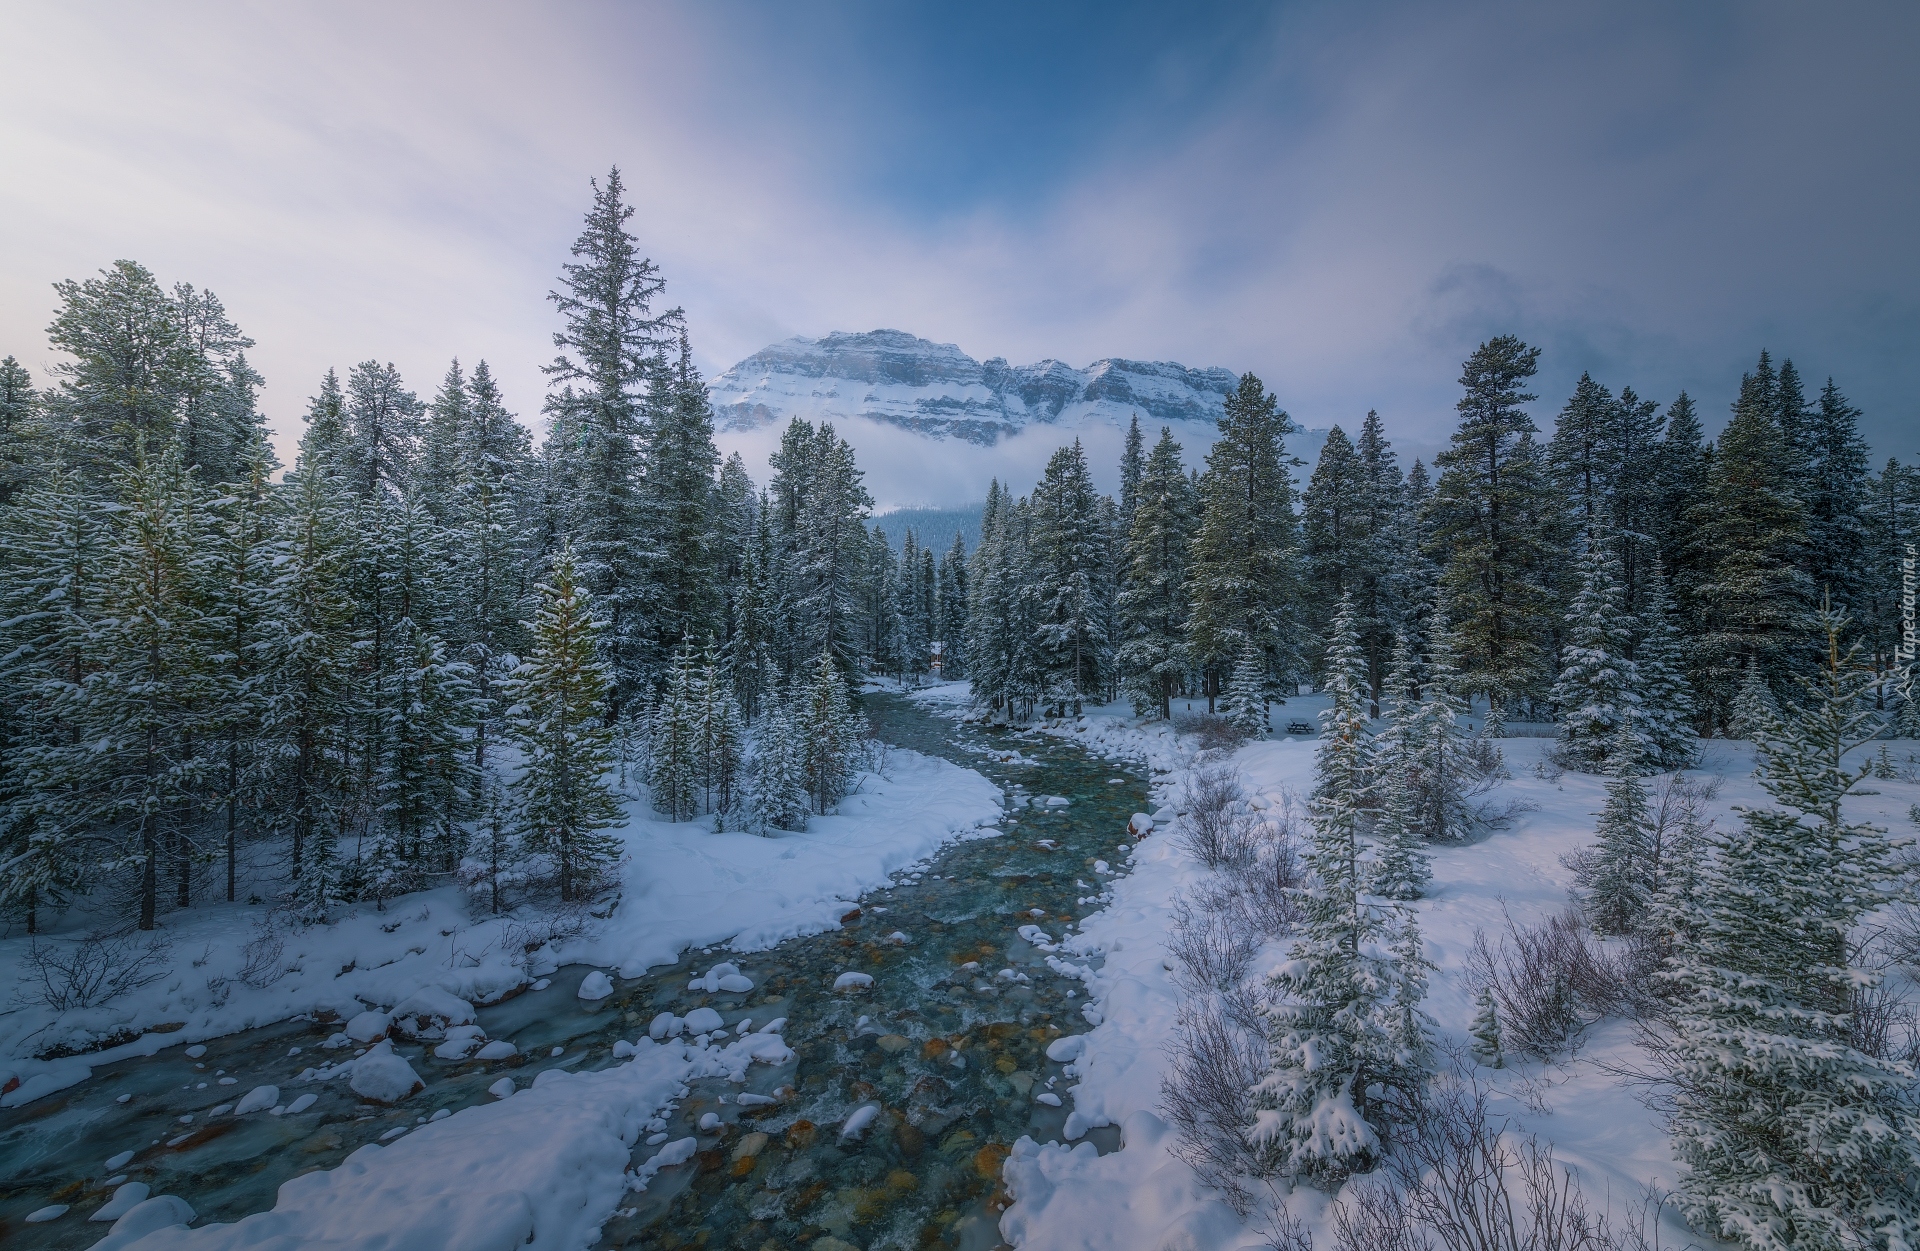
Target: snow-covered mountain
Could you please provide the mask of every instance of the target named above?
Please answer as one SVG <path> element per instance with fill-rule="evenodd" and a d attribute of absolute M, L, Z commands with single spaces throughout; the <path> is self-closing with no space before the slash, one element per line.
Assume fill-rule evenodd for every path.
<path fill-rule="evenodd" d="M 1134 414 L 1147 423 L 1216 422 L 1237 379 L 1227 368 L 1191 369 L 1176 363 L 1102 359 L 1080 370 L 1055 360 L 1011 367 L 1002 357 L 978 362 L 952 344 L 938 344 L 898 330 L 879 329 L 863 333 L 834 332 L 821 339 L 794 338 L 759 351 L 712 380 L 711 393 L 719 430 L 749 431 L 799 418 L 835 420 L 860 417 L 928 435 L 988 446 L 1035 425 L 1124 427 Z"/>

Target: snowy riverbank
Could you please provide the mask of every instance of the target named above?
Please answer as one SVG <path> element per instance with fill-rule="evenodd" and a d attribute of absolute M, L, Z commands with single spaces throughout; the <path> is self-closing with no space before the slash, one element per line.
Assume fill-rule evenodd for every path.
<path fill-rule="evenodd" d="M 742 951 L 760 950 L 794 936 L 831 929 L 862 893 L 887 882 L 890 874 L 1000 816 L 1000 790 L 986 778 L 940 759 L 898 749 L 889 752 L 883 775 L 868 774 L 833 814 L 814 818 L 807 830 L 772 838 L 712 831 L 711 818 L 677 824 L 657 819 L 642 799 L 627 802 L 620 899 L 609 915 L 579 914 L 559 937 L 529 954 L 525 943 L 553 930 L 552 910 L 530 907 L 493 919 L 450 886 L 346 910 L 328 925 L 279 925 L 266 905 L 207 905 L 165 916 L 161 932 L 170 949 L 164 975 L 99 1007 L 57 1011 L 32 997 L 24 935 L 0 940 L 0 967 L 15 970 L 14 1010 L 0 1017 L 0 1083 L 21 1082 L 0 1103 L 12 1107 L 87 1078 L 92 1066 L 228 1034 L 304 1013 L 327 1011 L 346 1018 L 368 1007 L 388 1008 L 422 989 L 440 989 L 473 1002 L 498 997 L 560 963 L 593 963 L 632 977 L 690 947 L 725 944 Z M 33 1059 L 55 1047 L 80 1051 L 107 1039 L 132 1036 L 129 1042 L 60 1059 Z M 86 923 L 77 916 L 48 943 L 69 944 Z"/>
<path fill-rule="evenodd" d="M 1209 872 L 1167 834 L 1171 810 L 1161 809 L 1154 833 L 1135 849 L 1105 908 L 1087 916 L 1061 949 L 1068 958 L 1101 955 L 1100 968 L 1085 975 L 1094 1027 L 1079 1047 L 1065 1144 L 1018 1143 L 1004 1170 L 1012 1204 L 1001 1221 L 1002 1234 L 1018 1248 L 1066 1249 L 1176 1245 L 1207 1251 L 1269 1246 L 1260 1209 L 1244 1220 L 1174 1152 L 1178 1140 L 1162 1116 L 1162 1086 L 1183 994 L 1167 944 L 1177 898 L 1203 882 Z M 1567 909 L 1572 876 L 1562 858 L 1590 843 L 1604 796 L 1603 779 L 1544 766 L 1550 738 L 1513 738 L 1500 741 L 1511 776 L 1486 797 L 1492 804 L 1524 807 L 1510 823 L 1464 846 L 1433 848 L 1431 888 L 1417 906 L 1425 953 L 1435 966 L 1426 1003 L 1442 1048 L 1465 1049 L 1474 1003 L 1465 960 L 1478 929 L 1497 939 L 1507 920 L 1533 925 Z M 1589 1030 L 1572 1053 L 1546 1063 L 1512 1058 L 1504 1070 L 1479 1069 L 1493 1091 L 1493 1112 L 1515 1132 L 1550 1142 L 1596 1206 L 1630 1218 L 1649 1186 L 1671 1188 L 1676 1173 L 1663 1125 L 1617 1068 L 1638 1058 L 1631 1024 L 1609 1018 Z M 1090 710 L 1085 717 L 1038 728 L 1096 750 L 1147 762 L 1155 772 L 1155 803 L 1178 805 L 1182 773 L 1194 760 L 1193 742 L 1162 724 L 1139 725 L 1118 706 Z M 1243 745 L 1229 757 L 1255 807 L 1279 806 L 1312 790 L 1313 741 L 1282 738 Z M 1695 776 L 1721 779 L 1709 813 L 1723 829 L 1735 821 L 1734 806 L 1761 802 L 1750 744 L 1718 740 L 1705 743 Z M 1877 780 L 1849 803 L 1849 814 L 1911 836 L 1910 805 L 1920 800 L 1920 784 Z M 1285 1200 L 1325 1246 L 1333 1242 L 1329 1197 L 1303 1186 Z M 1098 1124 L 1122 1127 L 1123 1149 L 1105 1156 L 1074 1139 Z M 1284 960 L 1288 943 L 1270 942 L 1253 964 L 1257 974 Z M 1669 1214 L 1664 1230 L 1672 1246 L 1701 1241 Z M 1275 710 L 1288 719 L 1317 711 L 1320 702 L 1308 696 Z M 954 707 L 953 692 L 941 687 L 922 698 Z M 1899 760 L 1916 745 L 1891 744 Z"/>

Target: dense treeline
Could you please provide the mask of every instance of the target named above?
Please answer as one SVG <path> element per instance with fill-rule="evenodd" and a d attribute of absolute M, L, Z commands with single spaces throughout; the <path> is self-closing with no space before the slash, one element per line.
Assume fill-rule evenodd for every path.
<path fill-rule="evenodd" d="M 214 296 L 122 260 L 88 281 L 62 283 L 49 339 L 62 362 L 40 386 L 12 356 L 0 368 L 0 903 L 32 931 L 47 913 L 90 891 L 145 929 L 165 910 L 252 891 L 292 900 L 309 917 L 458 874 L 495 906 L 535 889 L 578 900 L 597 891 L 618 847 L 604 831 L 620 812 L 606 779 L 624 761 L 646 770 L 656 808 L 676 819 L 711 810 L 738 827 L 794 829 L 838 800 L 860 761 L 864 731 L 846 696 L 848 677 L 873 667 L 912 680 L 932 667 L 934 644 L 963 631 L 970 585 L 960 544 L 939 559 L 908 540 L 903 557 L 865 523 L 871 503 L 849 445 L 828 426 L 792 425 L 761 492 L 737 456 L 722 464 L 680 310 L 663 307 L 664 281 L 630 236 L 618 170 L 601 185 L 552 299 L 560 320 L 540 447 L 511 413 L 486 362 L 452 365 L 428 399 L 377 359 L 321 378 L 294 464 L 281 474 L 262 422 L 248 340 Z"/>
<path fill-rule="evenodd" d="M 1118 501 L 1095 493 L 1080 446 L 1060 449 L 1029 497 L 991 487 L 975 562 L 967 652 L 976 696 L 1002 715 L 1058 714 L 1126 692 L 1140 714 L 1168 716 L 1173 696 L 1199 697 L 1254 730 L 1264 725 L 1266 703 L 1327 675 L 1328 644 L 1338 606 L 1351 596 L 1371 715 L 1378 717 L 1397 642 L 1427 656 L 1440 622 L 1459 666 L 1458 688 L 1500 720 L 1559 721 L 1574 760 L 1601 763 L 1621 705 L 1632 704 L 1660 762 L 1686 758 L 1686 738 L 1738 731 L 1741 704 L 1782 698 L 1822 661 L 1816 617 L 1824 602 L 1845 610 L 1875 676 L 1894 673 L 1901 626 L 1901 558 L 1920 517 L 1920 472 L 1892 460 L 1873 473 L 1855 409 L 1830 379 L 1811 402 L 1794 364 L 1759 355 L 1717 440 L 1708 440 L 1688 394 L 1663 406 L 1583 376 L 1545 441 L 1524 408 L 1540 352 L 1509 336 L 1485 342 L 1464 365 L 1459 427 L 1431 470 L 1417 460 L 1403 473 L 1376 412 L 1365 415 L 1356 438 L 1334 426 L 1297 501 L 1284 440 L 1293 425 L 1258 379 L 1248 374 L 1227 401 L 1220 439 L 1196 467 L 1166 429 L 1149 452 L 1136 421 L 1125 446 Z M 1916 715 L 1890 681 L 1874 690 L 1878 710 L 1900 718 Z"/>

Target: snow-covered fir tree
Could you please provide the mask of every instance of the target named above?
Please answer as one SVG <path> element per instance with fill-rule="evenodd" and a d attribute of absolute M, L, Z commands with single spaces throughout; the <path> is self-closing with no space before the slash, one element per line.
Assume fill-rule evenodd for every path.
<path fill-rule="evenodd" d="M 1621 602 L 1618 561 L 1606 536 L 1591 533 L 1580 563 L 1580 587 L 1566 615 L 1567 641 L 1562 649 L 1559 673 L 1551 697 L 1558 714 L 1558 753 L 1570 766 L 1595 771 L 1604 765 L 1617 748 L 1619 736 L 1626 727 L 1637 726 L 1642 686 L 1638 667 L 1630 657 L 1631 629 Z M 1642 758 L 1652 753 L 1644 743 L 1638 750 Z"/>
<path fill-rule="evenodd" d="M 802 733 L 784 699 L 770 698 L 752 737 L 752 751 L 747 762 L 746 812 L 751 827 L 760 832 L 806 830 L 811 809 Z"/>
<path fill-rule="evenodd" d="M 1461 680 L 1456 665 L 1455 635 L 1445 611 L 1437 611 L 1431 620 L 1426 666 L 1427 680 L 1417 730 L 1413 735 L 1418 761 L 1413 805 L 1420 832 L 1431 841 L 1457 841 L 1466 838 L 1480 822 L 1467 796 L 1472 780 L 1468 756 L 1470 748 L 1462 721 L 1467 705 L 1456 689 Z"/>
<path fill-rule="evenodd" d="M 1377 815 L 1373 832 L 1376 849 L 1370 889 L 1384 898 L 1406 901 L 1422 898 L 1431 876 L 1418 807 L 1422 778 L 1422 736 L 1425 726 L 1416 686 L 1418 668 L 1404 635 L 1396 641 L 1385 687 L 1388 723 L 1372 741 L 1370 765 Z"/>
<path fill-rule="evenodd" d="M 1490 1068 L 1504 1068 L 1504 1045 L 1497 1007 L 1490 989 L 1484 987 L 1477 991 L 1474 1002 L 1475 1012 L 1468 1031 L 1473 1041 L 1470 1046 L 1471 1055 Z"/>
<path fill-rule="evenodd" d="M 649 717 L 647 782 L 653 808 L 674 821 L 690 819 L 701 811 L 699 750 L 706 691 L 695 669 L 690 642 L 683 642 L 675 654 L 658 699 Z"/>
<path fill-rule="evenodd" d="M 1595 932 L 1605 935 L 1627 935 L 1643 927 L 1652 905 L 1657 873 L 1656 849 L 1652 847 L 1646 788 L 1641 779 L 1641 739 L 1631 732 L 1630 721 L 1618 736 L 1609 765 L 1605 804 L 1595 829 L 1595 846 L 1575 866 L 1586 915 Z"/>
<path fill-rule="evenodd" d="M 610 675 L 597 653 L 598 625 L 569 547 L 561 550 L 547 581 L 539 587 L 540 601 L 532 627 L 533 651 L 515 673 L 510 692 L 509 731 L 525 755 L 525 765 L 515 784 L 517 817 L 528 850 L 551 857 L 563 902 L 588 897 L 619 856 L 619 842 L 604 831 L 619 821 L 622 812 L 606 777 L 613 764 L 612 733 L 603 720 Z"/>
<path fill-rule="evenodd" d="M 1256 739 L 1263 738 L 1271 733 L 1268 698 L 1269 686 L 1265 661 L 1259 650 L 1250 644 L 1242 650 L 1218 705 L 1219 714 L 1246 736 Z"/>
<path fill-rule="evenodd" d="M 1658 556 L 1654 554 L 1644 577 L 1638 623 L 1640 636 L 1634 659 L 1640 685 L 1634 723 L 1644 738 L 1648 764 L 1667 770 L 1692 766 L 1698 754 L 1698 738 L 1692 724 L 1696 709 L 1692 689 L 1686 676 L 1684 644 L 1675 627 L 1664 575 Z"/>
<path fill-rule="evenodd" d="M 1428 1027 L 1419 1006 L 1425 983 L 1412 914 L 1383 907 L 1368 894 L 1363 870 L 1360 798 L 1367 786 L 1366 680 L 1353 605 L 1349 595 L 1335 616 L 1325 660 L 1330 707 L 1321 714 L 1322 736 L 1316 752 L 1316 788 L 1310 805 L 1313 829 L 1306 863 L 1313 881 L 1301 894 L 1303 921 L 1287 961 L 1272 978 L 1277 998 L 1268 1010 L 1271 1069 L 1255 1088 L 1254 1142 L 1287 1174 L 1331 1181 L 1372 1168 L 1386 1152 L 1388 1128 L 1416 1105 L 1429 1069 Z"/>
<path fill-rule="evenodd" d="M 1173 439 L 1170 428 L 1163 427 L 1158 441 L 1146 459 L 1137 488 L 1125 553 L 1126 580 L 1119 601 L 1120 643 L 1117 655 L 1136 714 L 1170 717 L 1173 694 L 1180 689 L 1190 668 L 1186 646 L 1190 543 L 1197 507 L 1192 485 L 1182 466 L 1180 445 Z"/>
<path fill-rule="evenodd" d="M 1105 555 L 1106 542 L 1091 475 L 1079 441 L 1055 452 L 1032 496 L 1032 520 L 1028 549 L 1035 580 L 1032 590 L 1036 601 L 1035 645 L 1043 701 L 1054 715 L 1079 715 L 1086 700 L 1098 701 L 1110 665 L 1111 641 L 1102 607 L 1104 582 L 1112 576 Z"/>
<path fill-rule="evenodd" d="M 1821 1247 L 1896 1247 L 1920 1244 L 1920 1087 L 1910 1064 L 1861 1051 L 1851 1016 L 1884 974 L 1860 965 L 1855 938 L 1863 921 L 1891 897 L 1892 846 L 1884 830 L 1845 815 L 1846 800 L 1865 774 L 1846 763 L 1846 753 L 1871 737 L 1874 719 L 1865 701 L 1874 679 L 1841 644 L 1846 618 L 1822 611 L 1827 657 L 1824 673 L 1804 681 L 1804 703 L 1767 725 L 1760 740 L 1758 778 L 1772 803 L 1740 811 L 1741 827 L 1720 838 L 1686 921 L 1690 941 L 1676 949 L 1665 976 L 1674 999 L 1671 1034 L 1664 1048 L 1673 1100 L 1672 1141 L 1684 1169 L 1678 1198 L 1695 1228 L 1760 1251 Z"/>
<path fill-rule="evenodd" d="M 1729 711 L 1726 728 L 1732 737 L 1757 741 L 1767 731 L 1780 710 L 1777 700 L 1755 657 L 1747 657 L 1740 686 Z"/>

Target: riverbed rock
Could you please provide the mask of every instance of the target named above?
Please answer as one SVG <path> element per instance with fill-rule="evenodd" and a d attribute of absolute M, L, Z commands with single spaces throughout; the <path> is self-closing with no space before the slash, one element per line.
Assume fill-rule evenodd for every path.
<path fill-rule="evenodd" d="M 770 1139 L 767 1133 L 757 1131 L 744 1136 L 731 1152 L 731 1158 L 736 1161 L 755 1157 L 764 1149 Z"/>
<path fill-rule="evenodd" d="M 879 1037 L 876 1041 L 876 1045 L 888 1053 L 896 1053 L 905 1049 L 911 1045 L 910 1040 L 900 1034 L 887 1034 Z"/>
<path fill-rule="evenodd" d="M 349 1085 L 352 1090 L 364 1098 L 381 1103 L 397 1103 L 424 1087 L 424 1083 L 406 1060 L 393 1052 L 391 1043 L 383 1040 L 354 1062 Z"/>

